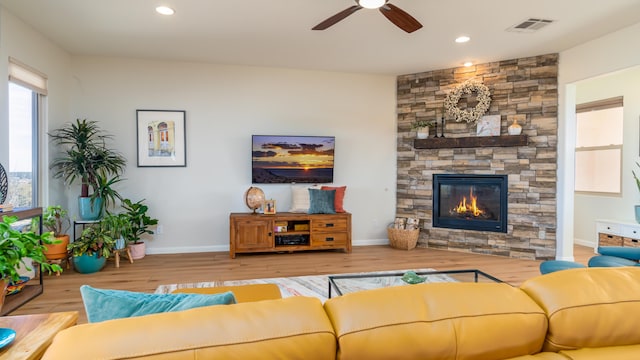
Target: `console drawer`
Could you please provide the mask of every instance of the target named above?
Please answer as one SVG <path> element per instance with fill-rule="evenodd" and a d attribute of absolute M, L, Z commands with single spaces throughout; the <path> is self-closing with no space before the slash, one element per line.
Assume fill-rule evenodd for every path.
<path fill-rule="evenodd" d="M 640 226 L 625 224 L 621 226 L 621 234 L 624 238 L 625 237 L 636 239 L 640 239 Z"/>
<path fill-rule="evenodd" d="M 621 225 L 616 223 L 608 222 L 603 222 L 597 222 L 596 226 L 598 234 L 599 233 L 604 233 L 617 235 L 621 234 Z"/>
<path fill-rule="evenodd" d="M 640 240 L 636 239 L 628 238 L 629 237 L 624 237 L 623 240 L 623 246 L 628 247 L 640 247 Z"/>
<path fill-rule="evenodd" d="M 623 246 L 623 239 L 621 236 L 605 234 L 603 233 L 599 233 L 599 241 L 598 246 Z"/>
<path fill-rule="evenodd" d="M 337 232 L 342 231 L 346 231 L 348 227 L 348 222 L 346 218 L 335 219 L 329 218 L 323 218 L 319 219 L 312 219 L 311 224 L 311 232 L 318 231 L 335 231 Z"/>
<path fill-rule="evenodd" d="M 311 235 L 311 247 L 328 246 L 342 246 L 347 244 L 348 233 L 315 233 Z"/>

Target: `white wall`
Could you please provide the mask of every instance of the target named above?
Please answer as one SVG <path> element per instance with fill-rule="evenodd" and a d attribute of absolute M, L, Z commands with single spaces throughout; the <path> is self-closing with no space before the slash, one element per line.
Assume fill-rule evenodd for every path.
<path fill-rule="evenodd" d="M 353 214 L 353 239 L 355 244 L 386 243 L 386 225 L 394 219 L 396 163 L 395 77 L 221 65 L 114 58 L 73 57 L 73 117 L 97 120 L 105 130 L 115 135 L 114 146 L 124 154 L 129 163 L 125 175 L 126 181 L 119 188 L 121 194 L 135 201 L 144 198 L 150 206 L 150 214 L 160 220 L 164 231 L 147 244 L 149 253 L 163 253 L 228 250 L 229 239 L 228 213 L 249 211 L 243 203 L 243 194 L 251 184 L 251 134 L 313 135 L 332 135 L 336 136 L 335 185 L 347 185 L 345 209 Z M 137 168 L 136 163 L 136 109 L 186 110 L 187 168 Z M 290 185 L 257 185 L 265 191 L 267 197 L 276 199 L 278 211 L 288 210 L 290 203 Z M 69 201 L 75 201 L 78 190 L 73 188 L 68 195 Z"/>
<path fill-rule="evenodd" d="M 70 117 L 70 55 L 55 44 L 0 6 L 0 79 L 4 79 L 0 88 L 0 163 L 8 164 L 8 90 L 7 86 L 8 70 L 8 57 L 10 56 L 48 75 L 48 83 L 49 95 L 46 100 L 44 112 L 46 116 L 43 123 L 42 143 L 48 145 L 48 140 L 45 133 L 48 129 L 56 127 Z M 44 160 L 42 177 L 43 191 L 40 199 L 45 205 L 57 203 L 67 206 L 65 197 L 60 195 L 64 188 L 58 184 L 54 183 L 48 184 L 47 160 L 49 150 L 48 146 L 44 146 L 41 152 Z"/>
<path fill-rule="evenodd" d="M 574 234 L 576 242 L 592 246 L 596 244 L 595 219 L 611 219 L 635 222 L 634 213 L 634 205 L 640 204 L 640 195 L 631 171 L 635 170 L 637 174 L 640 169 L 634 164 L 640 160 L 639 147 L 640 93 L 637 88 L 640 83 L 640 66 L 587 80 L 576 83 L 576 103 L 582 103 L 620 96 L 624 96 L 623 129 L 622 177 L 622 196 L 602 196 L 575 194 L 575 215 Z M 606 127 L 606 122 L 601 126 Z"/>
<path fill-rule="evenodd" d="M 558 220 L 557 239 L 558 243 L 556 259 L 573 260 L 574 227 L 574 174 L 576 82 L 604 74 L 640 65 L 640 52 L 635 45 L 640 35 L 640 23 L 634 25 L 578 46 L 560 53 L 559 80 L 559 90 L 558 181 Z M 593 223 L 584 223 L 584 227 L 593 227 Z M 576 217 L 576 222 L 581 221 Z"/>

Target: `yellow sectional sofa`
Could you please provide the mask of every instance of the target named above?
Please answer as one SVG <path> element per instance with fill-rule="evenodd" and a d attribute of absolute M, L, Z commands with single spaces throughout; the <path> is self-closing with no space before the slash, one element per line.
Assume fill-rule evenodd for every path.
<path fill-rule="evenodd" d="M 316 298 L 296 297 L 206 307 L 183 311 L 79 325 L 59 332 L 43 359 L 192 359 L 420 359 L 443 360 L 545 360 L 640 359 L 640 267 L 589 268 L 560 271 L 530 279 L 517 288 L 504 283 L 439 283 L 412 285 L 358 292 L 327 300 L 324 305 Z"/>

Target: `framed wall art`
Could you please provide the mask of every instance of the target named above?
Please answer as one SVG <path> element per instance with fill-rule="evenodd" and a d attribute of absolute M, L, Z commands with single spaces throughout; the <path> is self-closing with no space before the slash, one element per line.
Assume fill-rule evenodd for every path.
<path fill-rule="evenodd" d="M 276 201 L 271 199 L 272 200 L 265 200 L 263 204 L 263 213 L 268 215 L 272 215 L 276 214 Z"/>
<path fill-rule="evenodd" d="M 178 110 L 136 110 L 137 132 L 137 167 L 186 167 L 186 111 Z"/>
<path fill-rule="evenodd" d="M 477 136 L 500 136 L 501 116 L 499 115 L 486 115 L 478 120 L 477 125 Z"/>

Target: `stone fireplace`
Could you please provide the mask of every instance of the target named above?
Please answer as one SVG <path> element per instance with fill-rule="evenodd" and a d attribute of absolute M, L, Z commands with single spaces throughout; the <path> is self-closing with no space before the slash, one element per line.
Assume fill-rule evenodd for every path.
<path fill-rule="evenodd" d="M 557 173 L 557 86 L 558 54 L 548 54 L 539 56 L 501 61 L 473 66 L 447 69 L 399 76 L 397 80 L 397 189 L 396 216 L 419 218 L 421 229 L 417 246 L 540 260 L 554 258 L 556 245 L 557 209 L 556 191 Z M 497 212 L 491 209 L 497 222 L 481 229 L 453 228 L 456 221 L 442 212 L 443 205 L 447 214 L 452 205 L 442 202 L 442 191 L 438 194 L 434 189 L 434 179 L 446 174 L 488 175 L 506 178 L 506 183 L 500 191 L 505 191 L 506 205 Z M 459 123 L 445 116 L 445 124 L 442 130 L 443 105 L 446 94 L 469 78 L 478 79 L 489 88 L 492 101 L 486 115 L 500 115 L 500 136 L 479 137 L 475 124 Z M 410 125 L 417 120 L 433 120 L 438 119 L 438 136 L 444 131 L 445 138 L 434 138 L 434 128 L 429 139 L 418 140 Z M 448 191 L 467 198 L 467 204 L 460 205 L 466 209 L 472 195 L 479 198 L 494 190 L 491 184 L 488 189 L 466 188 Z M 507 128 L 515 119 L 522 127 L 522 137 L 507 135 Z M 473 97 L 460 100 L 460 107 L 475 107 Z M 479 223 L 478 219 L 466 219 L 465 215 L 458 215 L 471 223 Z M 460 198 L 453 205 L 459 206 Z"/>
<path fill-rule="evenodd" d="M 433 227 L 469 230 L 486 231 L 507 233 L 507 175 L 475 175 L 453 174 L 433 174 Z"/>

